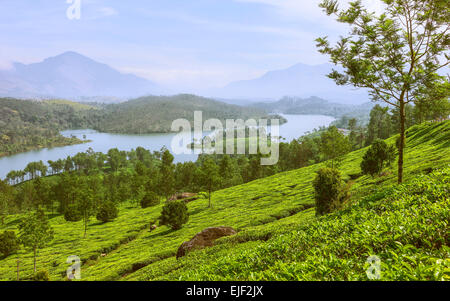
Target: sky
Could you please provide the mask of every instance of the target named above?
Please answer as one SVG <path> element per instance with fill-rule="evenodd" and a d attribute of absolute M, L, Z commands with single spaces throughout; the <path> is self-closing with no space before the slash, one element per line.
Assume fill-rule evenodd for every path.
<path fill-rule="evenodd" d="M 314 41 L 317 37 L 328 36 L 332 39 L 346 32 L 347 28 L 325 15 L 318 6 L 319 0 L 111 0 L 0 0 L 0 69 L 10 69 L 13 62 L 32 63 L 68 51 L 76 51 L 125 73 L 132 73 L 151 80 L 163 86 L 190 91 L 224 86 L 232 81 L 256 78 L 271 70 L 283 69 L 299 63 L 314 65 L 328 62 L 328 58 L 318 53 Z M 67 10 L 73 1 L 80 1 L 81 14 L 79 19 L 68 19 Z M 365 0 L 372 9 L 379 10 L 379 0 Z"/>

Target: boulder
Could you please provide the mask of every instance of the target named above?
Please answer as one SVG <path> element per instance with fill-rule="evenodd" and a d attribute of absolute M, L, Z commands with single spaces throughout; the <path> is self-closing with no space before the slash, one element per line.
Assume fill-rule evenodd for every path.
<path fill-rule="evenodd" d="M 187 254 L 187 252 L 196 249 L 201 249 L 213 246 L 215 240 L 221 237 L 234 235 L 237 234 L 237 231 L 230 227 L 226 227 L 220 226 L 222 227 L 214 227 L 208 228 L 195 235 L 191 240 L 183 242 L 179 248 L 176 255 L 177 259 Z"/>
<path fill-rule="evenodd" d="M 197 194 L 195 193 L 183 192 L 185 193 L 181 193 L 173 195 L 169 198 L 169 201 L 172 201 L 185 199 L 189 199 L 189 201 L 195 200 L 197 198 L 195 198 Z"/>

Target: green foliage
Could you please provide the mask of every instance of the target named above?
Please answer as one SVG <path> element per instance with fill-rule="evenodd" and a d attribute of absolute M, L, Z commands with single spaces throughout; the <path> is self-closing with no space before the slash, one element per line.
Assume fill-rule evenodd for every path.
<path fill-rule="evenodd" d="M 43 248 L 47 244 L 53 239 L 53 230 L 49 224 L 48 220 L 43 209 L 39 208 L 35 212 L 30 214 L 25 218 L 24 218 L 19 226 L 19 232 L 20 240 L 23 245 L 28 248 L 33 249 Z"/>
<path fill-rule="evenodd" d="M 156 193 L 152 192 L 147 192 L 143 198 L 142 197 L 141 204 L 140 202 L 142 208 L 146 208 L 155 206 L 159 204 L 160 204 L 160 198 Z"/>
<path fill-rule="evenodd" d="M 91 128 L 97 116 L 98 110 L 92 107 L 74 108 L 70 103 L 62 104 L 58 104 L 50 102 L 45 102 L 31 101 L 8 98 L 0 98 L 0 156 L 9 155 L 38 148 L 61 146 L 82 143 L 82 141 L 74 137 L 70 138 L 66 138 L 59 134 L 59 131 L 64 129 L 86 127 Z"/>
<path fill-rule="evenodd" d="M 369 174 L 373 176 L 380 173 L 386 165 L 391 165 L 395 158 L 396 152 L 396 148 L 392 145 L 388 145 L 384 140 L 376 139 L 364 155 L 361 164 L 361 169 L 364 174 Z"/>
<path fill-rule="evenodd" d="M 331 126 L 328 130 L 321 135 L 320 150 L 326 160 L 331 160 L 331 168 L 337 163 L 336 160 L 340 157 L 351 151 L 351 145 L 348 138 L 344 134 L 340 133 L 337 127 Z"/>
<path fill-rule="evenodd" d="M 262 110 L 254 108 L 248 108 L 240 106 L 232 105 L 193 95 L 182 94 L 174 96 L 151 96 L 143 97 L 119 104 L 105 106 L 104 115 L 95 127 L 98 131 L 107 132 L 135 134 L 171 132 L 172 121 L 181 118 L 189 120 L 193 128 L 194 111 L 202 111 L 204 120 L 212 118 L 221 119 L 225 125 L 225 119 L 241 119 L 245 120 L 251 118 L 257 119 L 266 115 Z"/>
<path fill-rule="evenodd" d="M 116 206 L 113 202 L 110 201 L 106 201 L 101 204 L 97 214 L 96 216 L 97 220 L 101 221 L 104 223 L 113 221 L 118 215 L 118 210 Z"/>
<path fill-rule="evenodd" d="M 380 14 L 374 13 L 365 7 L 361 1 L 352 1 L 345 9 L 339 9 L 338 0 L 322 0 L 319 6 L 329 15 L 333 15 L 338 22 L 349 25 L 349 35 L 341 37 L 335 46 L 331 46 L 327 36 L 316 40 L 320 53 L 328 55 L 333 63 L 342 67 L 342 71 L 333 70 L 328 76 L 339 85 L 349 85 L 360 88 L 367 88 L 374 101 L 383 101 L 396 109 L 397 123 L 401 138 L 399 146 L 398 175 L 398 183 L 402 183 L 405 141 L 405 131 L 408 125 L 406 116 L 411 110 L 408 104 L 418 100 L 430 101 L 430 91 L 441 93 L 438 83 L 448 83 L 448 78 L 439 75 L 438 70 L 450 64 L 448 48 L 450 37 L 448 30 L 448 1 L 442 0 L 382 0 L 386 4 L 384 11 Z"/>
<path fill-rule="evenodd" d="M 20 247 L 19 242 L 14 231 L 4 231 L 0 236 L 0 253 L 1 253 L 6 257 L 17 252 L 18 251 Z"/>
<path fill-rule="evenodd" d="M 174 173 L 175 167 L 173 163 L 174 158 L 172 154 L 171 154 L 169 150 L 165 149 L 162 154 L 160 172 L 160 178 L 159 189 L 162 195 L 168 199 L 174 193 L 175 183 L 175 177 Z"/>
<path fill-rule="evenodd" d="M 345 200 L 348 199 L 348 188 L 344 181 L 342 180 L 341 175 L 338 170 L 330 168 L 321 168 L 317 173 L 317 175 L 313 182 L 315 193 L 316 215 L 322 215 L 327 214 L 341 207 Z"/>
<path fill-rule="evenodd" d="M 34 212 L 30 214 L 22 220 L 22 221 L 19 225 L 19 232 L 20 242 L 27 248 L 32 250 L 34 254 L 34 269 L 36 272 L 36 256 L 37 250 L 43 248 L 53 240 L 54 235 L 54 231 L 50 225 L 43 209 L 39 208 Z"/>
<path fill-rule="evenodd" d="M 64 215 L 64 219 L 69 222 L 77 222 L 82 220 L 83 218 L 82 212 L 80 210 L 77 205 L 69 205 L 69 206 L 65 211 Z"/>
<path fill-rule="evenodd" d="M 166 225 L 170 226 L 173 230 L 177 230 L 181 229 L 183 224 L 187 223 L 189 218 L 188 209 L 184 201 L 169 201 L 162 209 L 161 215 L 159 219 L 161 225 Z"/>
<path fill-rule="evenodd" d="M 50 281 L 50 277 L 48 271 L 46 270 L 41 270 L 34 275 L 33 280 L 34 281 Z"/>
<path fill-rule="evenodd" d="M 321 163 L 273 175 L 244 184 L 213 192 L 214 208 L 207 209 L 208 193 L 188 203 L 189 222 L 178 231 L 170 231 L 164 226 L 148 232 L 149 221 L 157 220 L 164 204 L 144 209 L 136 207 L 134 201 L 119 202 L 120 214 L 114 221 L 104 224 L 89 220 L 89 237 L 79 240 L 82 223 L 67 224 L 62 215 L 53 214 L 49 221 L 55 232 L 55 239 L 38 253 L 39 266 L 48 270 L 52 280 L 65 280 L 67 255 L 77 254 L 83 262 L 83 280 L 247 280 L 367 280 L 365 263 L 368 255 L 379 255 L 382 260 L 382 280 L 443 280 L 439 271 L 445 271 L 449 248 L 428 245 L 430 241 L 444 241 L 448 218 L 448 201 L 442 198 L 448 196 L 448 181 L 438 185 L 435 181 L 446 178 L 438 169 L 450 165 L 450 158 L 446 155 L 449 145 L 450 122 L 430 122 L 411 127 L 407 132 L 405 179 L 408 183 L 418 177 L 417 181 L 423 184 L 419 190 L 404 189 L 405 195 L 393 194 L 396 177 L 395 172 L 376 179 L 361 174 L 352 180 L 350 204 L 359 204 L 364 197 L 364 207 L 354 207 L 350 216 L 346 210 L 315 218 L 313 181 L 317 171 L 326 165 Z M 179 245 L 207 227 L 231 226 L 240 232 L 236 235 L 218 240 L 214 247 L 192 252 L 186 257 L 177 261 L 175 255 Z M 343 180 L 360 173 L 360 163 L 367 148 L 348 153 L 340 158 L 340 169 Z M 17 263 L 15 255 L 0 260 L 0 280 L 15 280 Z M 21 263 L 21 279 L 31 279 L 33 275 L 33 253 L 24 248 L 20 253 Z M 69 173 L 74 176 L 64 187 L 75 186 L 84 178 L 105 178 L 109 173 L 87 175 L 82 170 Z M 12 212 L 6 218 L 1 230 L 15 229 L 25 214 Z M 28 182 L 14 187 L 16 193 L 25 196 Z M 114 181 L 106 182 L 103 190 L 107 191 L 118 185 L 115 172 Z M 41 179 L 55 185 L 65 174 Z M 436 188 L 432 194 L 439 196 L 443 201 L 429 202 L 428 192 Z M 147 180 L 154 180 L 149 166 L 143 177 Z M 396 199 L 401 203 L 401 211 L 389 206 Z M 413 249 L 406 245 L 419 238 L 418 247 Z M 230 158 L 239 162 L 238 167 L 245 166 L 243 157 Z M 26 198 L 14 199 L 13 205 L 25 202 Z M 395 136 L 385 141 L 390 145 L 395 144 Z M 422 178 L 421 174 L 430 172 L 436 174 Z M 135 181 L 133 175 L 126 183 Z M 329 219 L 336 219 L 331 225 Z M 433 279 L 435 271 L 439 276 Z M 66 197 L 71 200 L 71 192 Z"/>
<path fill-rule="evenodd" d="M 211 158 L 207 158 L 207 159 L 203 161 L 198 173 L 197 178 L 201 187 L 208 191 L 209 207 L 211 207 L 211 193 L 220 183 L 219 169 L 215 162 Z"/>
<path fill-rule="evenodd" d="M 369 256 L 377 255 L 381 261 L 381 281 L 441 281 L 450 279 L 448 271 L 450 264 L 448 257 L 449 248 L 448 226 L 450 202 L 447 195 L 450 182 L 450 168 L 425 176 L 418 176 L 410 184 L 384 188 L 361 200 L 351 207 L 328 215 L 307 224 L 299 226 L 281 235 L 277 235 L 265 242 L 238 245 L 225 242 L 214 249 L 203 251 L 189 257 L 179 266 L 170 270 L 170 275 L 160 275 L 159 280 L 167 279 L 206 281 L 234 280 L 261 281 L 368 281 L 366 272 L 369 267 L 366 261 Z"/>

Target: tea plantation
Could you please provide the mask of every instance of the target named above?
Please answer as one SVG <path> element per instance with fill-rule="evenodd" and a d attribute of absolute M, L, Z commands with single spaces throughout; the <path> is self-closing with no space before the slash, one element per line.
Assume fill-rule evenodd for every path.
<path fill-rule="evenodd" d="M 407 148 L 405 156 L 405 185 L 396 185 L 396 173 L 393 169 L 376 178 L 360 175 L 360 163 L 366 149 L 355 151 L 342 158 L 339 169 L 351 186 L 352 198 L 343 210 L 319 218 L 315 216 L 312 182 L 316 172 L 324 163 L 276 175 L 212 193 L 212 208 L 208 208 L 208 200 L 203 198 L 188 203 L 190 219 L 181 230 L 174 231 L 164 225 L 149 232 L 150 223 L 159 217 L 163 205 L 142 209 L 131 203 L 120 206 L 119 217 L 112 222 L 103 224 L 91 219 L 86 238 L 83 238 L 83 222 L 67 223 L 61 215 L 51 216 L 50 222 L 55 231 L 55 237 L 50 246 L 39 251 L 37 262 L 38 270 L 48 270 L 51 281 L 64 280 L 70 264 L 66 262 L 68 256 L 77 255 L 82 259 L 81 274 L 82 280 L 367 280 L 366 270 L 371 266 L 365 260 L 373 254 L 381 259 L 381 280 L 448 280 L 450 276 L 449 222 L 450 218 L 450 121 L 439 123 L 428 123 L 409 128 L 407 135 Z M 214 247 L 192 252 L 177 260 L 175 255 L 180 244 L 204 229 L 213 226 L 231 226 L 240 232 L 236 235 L 217 240 Z M 33 254 L 22 249 L 18 253 L 0 260 L 0 280 L 15 280 L 17 276 L 17 260 L 20 260 L 20 278 L 25 281 L 33 275 Z M 9 216 L 0 231 L 17 228 L 21 216 Z M 392 137 L 386 141 L 392 145 L 398 137 Z"/>

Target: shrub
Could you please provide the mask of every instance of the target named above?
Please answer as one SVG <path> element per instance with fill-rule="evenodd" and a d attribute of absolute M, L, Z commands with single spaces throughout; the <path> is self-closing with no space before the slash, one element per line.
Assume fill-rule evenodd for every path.
<path fill-rule="evenodd" d="M 198 199 L 199 198 L 207 199 L 209 195 L 207 192 L 202 192 L 204 191 L 200 192 L 197 194 Z"/>
<path fill-rule="evenodd" d="M 363 161 L 361 163 L 361 169 L 364 174 L 370 174 L 372 177 L 381 172 L 385 166 L 390 165 L 394 160 L 396 151 L 394 146 L 388 146 L 385 141 L 378 139 L 373 142 L 373 143 L 367 151 L 363 157 Z"/>
<path fill-rule="evenodd" d="M 117 218 L 118 214 L 118 210 L 113 202 L 109 201 L 107 201 L 102 204 L 101 205 L 97 214 L 96 218 L 104 223 L 109 222 Z"/>
<path fill-rule="evenodd" d="M 313 184 L 315 191 L 316 215 L 321 215 L 329 213 L 338 208 L 342 205 L 344 201 L 348 198 L 349 194 L 349 188 L 342 179 L 340 174 L 338 170 L 331 168 L 321 168 L 318 172 L 316 177 L 313 182 Z"/>
<path fill-rule="evenodd" d="M 48 272 L 45 270 L 43 270 L 36 273 L 33 278 L 33 281 L 50 281 L 50 278 Z"/>
<path fill-rule="evenodd" d="M 153 192 L 148 192 L 143 198 L 141 201 L 141 207 L 144 208 L 155 206 L 159 204 L 160 203 L 160 199 L 158 195 Z"/>
<path fill-rule="evenodd" d="M 75 205 L 69 205 L 64 214 L 64 218 L 66 221 L 73 222 L 77 222 L 82 220 L 82 214 L 78 207 Z"/>
<path fill-rule="evenodd" d="M 189 216 L 187 207 L 184 201 L 173 201 L 168 203 L 163 207 L 160 218 L 160 225 L 166 225 L 170 226 L 174 230 L 181 229 L 183 224 L 187 223 Z"/>
<path fill-rule="evenodd" d="M 6 257 L 17 252 L 19 248 L 19 242 L 16 236 L 14 231 L 4 231 L 0 236 L 0 253 L 1 253 Z"/>

